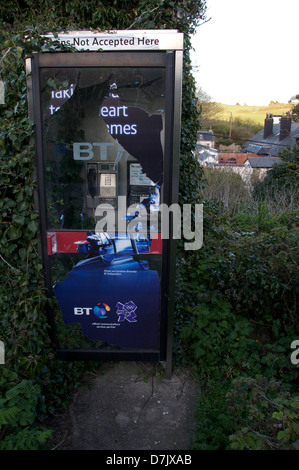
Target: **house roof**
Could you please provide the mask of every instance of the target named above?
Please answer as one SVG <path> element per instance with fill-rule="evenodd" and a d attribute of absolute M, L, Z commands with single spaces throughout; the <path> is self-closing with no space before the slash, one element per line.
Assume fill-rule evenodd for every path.
<path fill-rule="evenodd" d="M 220 152 L 218 160 L 219 164 L 236 165 L 243 165 L 246 160 L 248 156 L 248 154 L 242 152 L 238 153 L 234 152 Z"/>
<path fill-rule="evenodd" d="M 253 168 L 271 168 L 276 164 L 282 163 L 280 159 L 276 157 L 248 157 L 246 160 L 250 165 Z"/>
<path fill-rule="evenodd" d="M 197 142 L 202 141 L 212 141 L 212 143 L 215 139 L 213 131 L 201 131 L 197 132 Z"/>
<path fill-rule="evenodd" d="M 197 154 L 198 161 L 203 161 L 210 157 L 216 162 L 218 161 L 218 151 L 215 149 L 210 149 L 209 147 L 199 146 L 197 148 L 196 156 Z"/>
<path fill-rule="evenodd" d="M 242 148 L 244 152 L 255 153 L 261 155 L 267 155 L 277 157 L 280 152 L 285 148 L 289 148 L 293 146 L 296 142 L 296 138 L 299 138 L 299 123 L 294 123 L 292 122 L 290 135 L 280 141 L 279 139 L 280 131 L 280 124 L 273 124 L 273 131 L 271 135 L 264 139 L 264 129 L 258 132 L 253 138 L 249 140 L 244 144 Z"/>

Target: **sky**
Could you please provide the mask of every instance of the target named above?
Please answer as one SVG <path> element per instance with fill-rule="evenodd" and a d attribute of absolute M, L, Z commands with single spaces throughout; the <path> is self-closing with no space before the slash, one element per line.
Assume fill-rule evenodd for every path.
<path fill-rule="evenodd" d="M 298 32 L 299 20 L 299 0 L 206 0 L 207 10 L 206 18 L 212 18 L 198 27 L 196 32 L 192 39 L 193 51 L 191 55 L 194 75 L 198 88 L 202 88 L 213 100 L 225 104 L 242 104 L 262 106 L 269 104 L 271 100 L 286 104 L 291 97 L 299 93 L 299 62 L 298 58 L 299 36 Z"/>

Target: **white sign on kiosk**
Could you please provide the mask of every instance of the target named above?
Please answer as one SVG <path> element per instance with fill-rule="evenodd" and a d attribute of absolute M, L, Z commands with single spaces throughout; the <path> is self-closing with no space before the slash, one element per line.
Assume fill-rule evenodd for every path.
<path fill-rule="evenodd" d="M 97 51 L 101 49 L 105 51 L 134 50 L 183 50 L 183 33 L 180 33 L 175 30 L 124 30 L 122 31 L 103 32 L 85 31 L 74 31 L 67 33 L 49 34 L 44 36 L 54 40 L 58 40 L 62 45 L 73 47 L 78 50 L 85 51 Z"/>

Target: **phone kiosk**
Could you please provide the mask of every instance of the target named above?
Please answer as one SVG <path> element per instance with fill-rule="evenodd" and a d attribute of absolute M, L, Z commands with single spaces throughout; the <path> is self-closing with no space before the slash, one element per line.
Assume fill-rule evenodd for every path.
<path fill-rule="evenodd" d="M 168 374 L 171 369 L 175 263 L 175 240 L 170 236 L 166 238 L 161 232 L 161 204 L 169 206 L 177 202 L 178 194 L 183 34 L 170 30 L 148 30 L 144 31 L 119 31 L 108 33 L 81 31 L 59 34 L 49 38 L 74 48 L 74 52 L 49 52 L 35 53 L 27 62 L 33 97 L 33 111 L 36 133 L 38 191 L 41 231 L 41 240 L 46 290 L 50 298 L 49 321 L 58 358 L 74 360 L 134 360 L 165 361 Z"/>

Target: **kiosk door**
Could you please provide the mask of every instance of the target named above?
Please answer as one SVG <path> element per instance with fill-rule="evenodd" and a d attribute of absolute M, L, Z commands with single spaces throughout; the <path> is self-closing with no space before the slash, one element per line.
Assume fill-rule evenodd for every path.
<path fill-rule="evenodd" d="M 134 359 L 166 360 L 169 307 L 171 242 L 161 238 L 158 213 L 161 202 L 171 205 L 175 190 L 173 150 L 173 117 L 174 111 L 176 56 L 174 52 L 160 51 L 156 52 L 55 53 L 34 54 L 32 61 L 33 73 L 41 230 L 46 286 L 53 301 L 50 316 L 58 357 L 76 359 Z"/>

